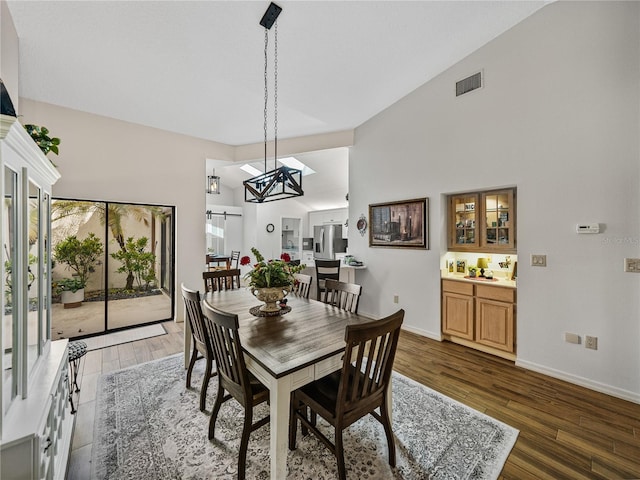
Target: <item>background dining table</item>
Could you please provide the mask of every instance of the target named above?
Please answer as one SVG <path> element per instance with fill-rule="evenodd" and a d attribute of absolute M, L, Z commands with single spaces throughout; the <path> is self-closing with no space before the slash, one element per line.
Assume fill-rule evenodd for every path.
<path fill-rule="evenodd" d="M 270 476 L 273 480 L 286 478 L 286 464 L 288 445 L 288 429 L 290 392 L 302 386 L 341 368 L 343 363 L 343 353 L 345 349 L 345 327 L 349 324 L 358 324 L 370 322 L 371 318 L 347 312 L 323 303 L 290 295 L 288 299 L 289 313 L 272 317 L 256 317 L 249 312 L 250 308 L 262 304 L 246 288 L 234 290 L 218 291 L 206 294 L 204 300 L 217 309 L 239 315 L 239 332 L 245 356 L 247 367 L 270 391 L 270 457 L 271 461 Z M 185 327 L 185 355 L 189 354 L 191 335 Z"/>

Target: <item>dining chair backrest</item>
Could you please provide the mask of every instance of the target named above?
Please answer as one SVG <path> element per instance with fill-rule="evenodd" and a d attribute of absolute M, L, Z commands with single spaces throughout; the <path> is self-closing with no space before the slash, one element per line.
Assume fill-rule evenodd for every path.
<path fill-rule="evenodd" d="M 362 324 L 346 325 L 345 336 L 346 347 L 340 385 L 338 389 L 336 415 L 345 419 L 345 423 L 349 425 L 350 416 L 361 417 L 363 405 L 380 405 L 386 393 L 391 375 L 401 328 L 404 317 L 404 309 L 397 312 L 383 319 Z M 351 363 L 345 359 L 352 359 Z"/>
<path fill-rule="evenodd" d="M 313 278 L 311 275 L 298 273 L 294 275 L 295 281 L 293 289 L 293 293 L 299 297 L 306 298 L 308 299 L 310 291 Z"/>
<path fill-rule="evenodd" d="M 181 285 L 182 294 L 185 306 L 187 320 L 192 333 L 192 337 L 196 349 L 202 353 L 205 352 L 212 353 L 209 337 L 207 336 L 203 321 L 202 311 L 200 302 L 201 302 L 199 291 L 189 289 L 182 284 Z"/>
<path fill-rule="evenodd" d="M 340 268 L 341 260 L 322 260 L 316 259 L 315 262 L 317 286 L 317 300 L 322 300 L 322 294 L 325 288 L 325 280 L 330 279 L 339 280 Z"/>
<path fill-rule="evenodd" d="M 239 269 L 239 264 L 238 266 L 240 255 L 240 251 L 232 251 L 231 256 L 231 268 L 234 269 Z"/>
<path fill-rule="evenodd" d="M 246 399 L 251 398 L 251 387 L 238 331 L 239 327 L 238 316 L 218 310 L 204 300 L 202 304 L 205 325 L 211 338 L 217 365 L 219 380 L 222 386 L 226 390 L 244 406 Z"/>
<path fill-rule="evenodd" d="M 240 287 L 240 269 L 232 269 L 228 270 L 224 269 L 225 270 L 205 271 L 202 273 L 205 290 L 205 294 L 214 291 L 235 289 Z"/>
<path fill-rule="evenodd" d="M 325 285 L 325 292 L 322 301 L 325 303 L 330 304 L 339 308 L 353 313 L 357 313 L 359 300 L 362 290 L 362 286 L 357 284 L 347 283 L 331 279 L 327 279 Z"/>

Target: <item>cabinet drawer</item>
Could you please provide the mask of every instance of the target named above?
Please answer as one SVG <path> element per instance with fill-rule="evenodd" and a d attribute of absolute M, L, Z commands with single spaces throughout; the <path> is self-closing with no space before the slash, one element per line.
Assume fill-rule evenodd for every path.
<path fill-rule="evenodd" d="M 459 281 L 443 280 L 442 283 L 442 287 L 443 291 L 455 293 L 472 296 L 473 294 L 473 284 Z"/>
<path fill-rule="evenodd" d="M 476 285 L 476 297 L 483 298 L 501 301 L 511 303 L 515 303 L 515 289 L 508 288 L 502 287 L 497 287 L 481 285 Z"/>

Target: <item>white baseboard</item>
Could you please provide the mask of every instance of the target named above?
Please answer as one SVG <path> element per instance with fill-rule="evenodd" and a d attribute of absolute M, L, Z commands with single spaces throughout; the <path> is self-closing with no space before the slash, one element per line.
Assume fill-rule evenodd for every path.
<path fill-rule="evenodd" d="M 441 332 L 435 333 L 409 326 L 403 324 L 401 328 L 403 330 L 423 336 L 437 341 L 442 341 L 442 337 L 440 333 Z"/>
<path fill-rule="evenodd" d="M 582 377 L 554 369 L 528 361 L 516 359 L 516 366 L 520 367 L 540 373 L 584 387 L 625 400 L 640 404 L 640 394 L 622 389 L 598 382 Z"/>

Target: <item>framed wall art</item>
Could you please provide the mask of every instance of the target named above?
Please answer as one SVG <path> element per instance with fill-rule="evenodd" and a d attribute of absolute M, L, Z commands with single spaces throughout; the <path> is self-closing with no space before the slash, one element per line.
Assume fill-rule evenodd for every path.
<path fill-rule="evenodd" d="M 405 248 L 428 249 L 428 198 L 417 199 L 369 205 L 369 247 Z"/>

